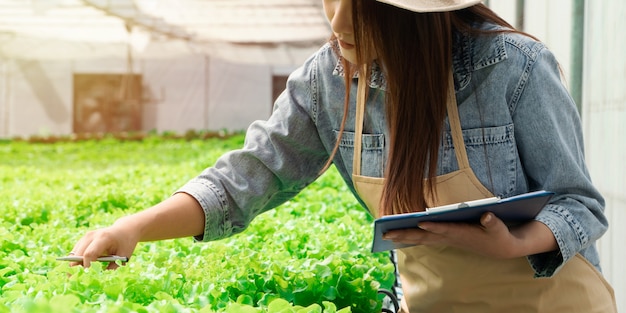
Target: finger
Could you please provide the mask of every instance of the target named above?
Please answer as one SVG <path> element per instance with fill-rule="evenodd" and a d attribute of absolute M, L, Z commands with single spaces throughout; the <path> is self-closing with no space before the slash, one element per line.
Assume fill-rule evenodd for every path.
<path fill-rule="evenodd" d="M 411 244 L 422 244 L 426 243 L 430 241 L 429 237 L 433 236 L 425 231 L 417 229 L 404 229 L 402 230 L 396 230 L 385 233 L 383 236 L 384 240 L 389 240 L 400 243 Z"/>
<path fill-rule="evenodd" d="M 426 232 L 435 234 L 443 236 L 449 236 L 454 234 L 461 229 L 466 229 L 470 224 L 459 223 L 435 222 L 421 222 L 418 224 L 418 228 Z"/>
<path fill-rule="evenodd" d="M 91 243 L 94 232 L 93 231 L 85 234 L 75 245 L 71 251 L 70 254 L 81 256 L 83 255 L 86 248 Z M 84 265 L 83 264 L 82 262 L 69 262 L 70 266 Z"/>
<path fill-rule="evenodd" d="M 408 237 L 414 237 L 418 236 L 420 232 L 424 232 L 424 231 L 416 229 L 400 229 L 396 230 L 392 230 L 387 232 L 383 234 L 383 239 L 388 240 L 402 239 Z"/>
<path fill-rule="evenodd" d="M 111 253 L 113 254 L 121 256 L 126 257 L 127 261 L 110 262 L 107 267 L 107 269 L 117 269 L 120 265 L 120 263 L 123 267 L 125 264 L 129 262 L 135 247 L 134 246 L 127 249 L 128 248 L 123 248 L 119 249 L 116 253 Z"/>
<path fill-rule="evenodd" d="M 96 261 L 98 257 L 107 255 L 118 254 L 117 248 L 117 244 L 114 237 L 110 235 L 107 231 L 103 229 L 96 234 L 95 234 L 93 239 L 85 249 L 83 252 L 83 266 L 87 268 L 91 263 Z"/>
<path fill-rule="evenodd" d="M 118 262 L 109 262 L 108 266 L 106 268 L 110 270 L 114 270 L 118 268 L 120 266 L 116 263 Z"/>
<path fill-rule="evenodd" d="M 129 260 L 136 246 L 137 242 L 123 240 L 115 231 L 108 229 L 104 229 L 98 233 L 96 237 L 85 251 L 83 263 L 87 261 L 91 262 L 95 261 L 98 257 L 108 255 L 116 255 L 125 257 Z M 108 269 L 115 269 L 120 266 L 115 262 L 110 262 L 107 266 Z"/>
<path fill-rule="evenodd" d="M 468 240 L 471 240 L 478 235 L 477 230 L 482 227 L 475 224 L 462 223 L 456 222 L 452 223 L 444 222 L 420 222 L 418 226 L 422 231 L 423 233 L 421 241 L 423 245 L 440 244 L 458 246 L 464 246 Z"/>
<path fill-rule="evenodd" d="M 481 217 L 480 222 L 483 227 L 488 228 L 494 224 L 494 218 L 492 213 L 488 212 L 486 213 L 484 213 Z"/>
<path fill-rule="evenodd" d="M 490 233 L 504 231 L 508 231 L 508 229 L 502 220 L 501 220 L 491 212 L 487 212 L 481 216 L 480 223 L 482 225 L 486 232 Z"/>

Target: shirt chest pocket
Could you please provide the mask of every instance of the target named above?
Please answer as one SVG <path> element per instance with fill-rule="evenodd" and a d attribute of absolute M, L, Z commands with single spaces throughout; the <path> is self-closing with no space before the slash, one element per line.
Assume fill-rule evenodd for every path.
<path fill-rule="evenodd" d="M 384 167 L 384 154 L 385 142 L 383 134 L 362 134 L 361 176 L 378 177 L 383 177 Z M 340 142 L 339 151 L 340 156 L 347 170 L 351 173 L 353 172 L 353 162 L 355 138 L 355 133 L 353 132 L 344 131 Z M 338 131 L 335 131 L 335 136 L 339 135 Z"/>
<path fill-rule="evenodd" d="M 521 166 L 518 156 L 515 140 L 513 124 L 503 126 L 469 129 L 462 130 L 465 145 L 470 166 L 478 179 L 484 186 L 497 196 L 508 196 L 513 192 L 517 183 L 518 175 L 518 170 Z M 440 148 L 438 175 L 445 174 L 457 170 L 458 166 L 451 135 L 448 131 L 444 136 L 441 148 Z"/>

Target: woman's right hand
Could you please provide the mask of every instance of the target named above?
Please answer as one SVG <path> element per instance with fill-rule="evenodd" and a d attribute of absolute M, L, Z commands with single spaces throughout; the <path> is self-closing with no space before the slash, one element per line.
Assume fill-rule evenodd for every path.
<path fill-rule="evenodd" d="M 138 233 L 137 228 L 132 227 L 128 220 L 132 216 L 128 216 L 117 220 L 112 226 L 88 232 L 76 243 L 72 251 L 73 255 L 83 256 L 83 261 L 70 263 L 71 266 L 81 265 L 86 268 L 100 256 L 116 255 L 130 258 L 138 242 Z M 118 267 L 118 263 L 110 262 L 107 268 L 114 269 Z"/>
<path fill-rule="evenodd" d="M 205 218 L 203 210 L 199 203 L 191 196 L 185 193 L 177 193 L 160 203 L 146 210 L 118 219 L 112 226 L 88 232 L 77 242 L 72 251 L 73 255 L 83 256 L 83 261 L 70 263 L 74 266 L 79 265 L 87 267 L 100 256 L 115 255 L 130 258 L 136 246 L 139 241 L 152 241 L 185 237 L 202 235 L 204 230 Z M 119 266 L 112 261 L 107 267 L 113 270 Z"/>

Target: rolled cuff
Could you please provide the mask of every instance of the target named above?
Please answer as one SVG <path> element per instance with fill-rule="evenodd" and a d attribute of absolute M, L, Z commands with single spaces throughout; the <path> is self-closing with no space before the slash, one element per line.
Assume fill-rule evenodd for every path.
<path fill-rule="evenodd" d="M 185 193 L 195 198 L 201 206 L 204 212 L 205 220 L 204 232 L 202 235 L 194 236 L 194 240 L 201 242 L 207 242 L 225 238 L 231 235 L 232 231 L 230 224 L 229 214 L 227 208 L 228 201 L 226 196 L 210 181 L 194 179 L 189 182 L 176 191 L 175 193 Z"/>
<path fill-rule="evenodd" d="M 528 259 L 535 272 L 535 277 L 550 277 L 557 273 L 560 268 L 580 250 L 579 247 L 583 247 L 588 240 L 582 231 L 583 227 L 560 207 L 555 205 L 548 205 L 544 210 L 537 218 L 538 221 L 544 223 L 553 233 L 558 244 L 559 250 L 529 256 Z"/>

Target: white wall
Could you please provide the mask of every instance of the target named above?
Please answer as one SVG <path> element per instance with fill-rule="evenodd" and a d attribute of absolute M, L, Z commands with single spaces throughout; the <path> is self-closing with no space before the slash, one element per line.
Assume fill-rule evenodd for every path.
<path fill-rule="evenodd" d="M 270 116 L 273 102 L 272 95 L 272 67 L 259 65 L 246 65 L 211 61 L 209 80 L 210 84 L 209 97 L 208 125 L 210 129 L 220 129 L 224 128 L 235 129 L 246 129 L 251 122 L 258 119 L 266 119 Z M 225 76 L 224 73 L 233 73 Z"/>
<path fill-rule="evenodd" d="M 144 130 L 173 131 L 181 133 L 191 129 L 230 130 L 244 130 L 254 120 L 267 118 L 271 114 L 272 100 L 272 65 L 239 64 L 200 55 L 189 55 L 170 59 L 138 60 L 134 62 L 133 72 L 142 75 L 144 88 Z M 21 60 L 0 60 L 0 138 L 25 137 L 36 135 L 67 135 L 72 133 L 73 109 L 73 73 L 111 73 L 122 74 L 127 72 L 126 59 L 92 59 L 75 61 L 65 60 L 25 61 Z"/>
<path fill-rule="evenodd" d="M 573 7 L 571 0 L 552 0 L 548 1 L 542 0 L 525 0 L 525 15 L 524 31 L 529 32 L 545 43 L 548 47 L 556 56 L 565 75 L 566 80 L 570 79 L 572 35 L 571 36 Z"/>
<path fill-rule="evenodd" d="M 71 71 L 69 71 L 70 63 L 66 61 L 54 61 L 43 63 L 34 61 L 23 60 L 19 61 L 5 61 L 5 79 L 6 89 L 0 89 L 4 93 L 0 96 L 4 120 L 3 126 L 0 130 L 10 134 L 19 129 L 21 134 L 67 134 L 71 129 L 72 116 L 71 111 L 71 105 L 72 93 L 65 88 L 72 83 Z"/>
<path fill-rule="evenodd" d="M 622 0 L 607 0 L 603 1 L 586 1 L 585 53 L 583 85 L 583 117 L 587 147 L 587 156 L 592 177 L 606 198 L 606 212 L 610 225 L 609 233 L 599 242 L 604 272 L 615 289 L 619 312 L 626 312 L 626 229 L 623 225 L 626 220 L 626 90 L 626 21 L 626 3 Z"/>
<path fill-rule="evenodd" d="M 601 1 L 586 1 L 585 14 L 585 39 L 584 46 L 582 120 L 583 120 L 587 163 L 593 180 L 606 199 L 606 215 L 610 224 L 609 230 L 598 243 L 604 275 L 614 288 L 619 312 L 626 312 L 626 268 L 623 264 L 626 259 L 626 228 L 620 225 L 626 221 L 626 90 L 626 21 L 626 2 L 622 0 L 605 0 Z M 573 0 L 525 0 L 524 30 L 539 38 L 553 51 L 562 66 L 566 80 L 571 80 L 572 13 L 573 9 Z M 491 8 L 514 25 L 516 15 L 516 0 L 491 0 L 489 3 Z"/>
<path fill-rule="evenodd" d="M 560 63 L 566 78 L 569 78 L 571 63 L 571 35 L 569 32 L 572 25 L 572 0 L 525 0 L 524 21 L 523 31 L 527 32 L 536 37 L 547 45 L 550 50 L 555 54 Z M 491 0 L 488 5 L 503 18 L 516 27 L 517 17 L 516 4 L 518 0 Z"/>

